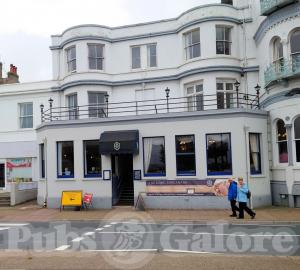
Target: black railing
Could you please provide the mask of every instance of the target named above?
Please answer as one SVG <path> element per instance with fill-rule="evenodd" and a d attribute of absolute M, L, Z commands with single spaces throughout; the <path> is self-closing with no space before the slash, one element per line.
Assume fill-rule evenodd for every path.
<path fill-rule="evenodd" d="M 234 91 L 222 92 L 212 95 L 203 95 L 199 94 L 191 96 L 150 100 L 132 101 L 113 103 L 107 102 L 99 104 L 94 104 L 72 107 L 51 107 L 44 111 L 43 105 L 41 105 L 41 118 L 43 122 L 51 121 L 70 120 L 93 118 L 102 118 L 128 116 L 134 116 L 150 114 L 172 113 L 213 110 L 228 109 L 242 108 L 255 110 L 260 109 L 259 98 L 259 92 L 257 95 L 249 94 L 237 93 Z"/>

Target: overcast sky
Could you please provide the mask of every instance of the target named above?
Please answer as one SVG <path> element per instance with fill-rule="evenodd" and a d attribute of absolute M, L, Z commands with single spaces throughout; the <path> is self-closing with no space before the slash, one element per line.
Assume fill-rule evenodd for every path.
<path fill-rule="evenodd" d="M 183 12 L 193 7 L 209 3 L 217 3 L 221 0 L 12 0 L 0 0 L 1 15 L 0 34 L 0 61 L 4 63 L 4 72 L 8 71 L 10 62 L 17 66 L 21 82 L 47 80 L 51 80 L 51 54 L 49 49 L 50 43 L 50 35 L 62 33 L 66 28 L 80 24 L 98 24 L 110 26 L 116 26 L 164 19 L 176 17 Z"/>

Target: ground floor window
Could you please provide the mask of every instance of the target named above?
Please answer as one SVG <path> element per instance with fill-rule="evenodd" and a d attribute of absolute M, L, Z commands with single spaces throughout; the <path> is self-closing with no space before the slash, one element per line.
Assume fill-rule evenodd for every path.
<path fill-rule="evenodd" d="M 280 119 L 277 122 L 277 140 L 279 159 L 279 163 L 288 163 L 288 153 L 287 132 L 284 121 Z"/>
<path fill-rule="evenodd" d="M 99 152 L 99 140 L 94 140 L 90 141 L 84 141 L 84 176 L 87 177 L 101 177 L 102 175 L 101 160 L 101 156 Z"/>
<path fill-rule="evenodd" d="M 40 176 L 41 178 L 45 178 L 45 146 L 44 144 L 40 144 Z"/>
<path fill-rule="evenodd" d="M 166 174 L 165 150 L 165 138 L 163 137 L 153 137 L 149 138 L 143 138 L 144 162 L 144 175 L 147 176 L 165 176 Z"/>
<path fill-rule="evenodd" d="M 176 159 L 177 171 L 177 175 L 196 175 L 195 154 L 195 140 L 194 135 L 181 135 L 175 137 L 176 145 Z"/>
<path fill-rule="evenodd" d="M 73 178 L 74 176 L 74 146 L 72 141 L 67 141 L 63 142 L 57 142 L 57 164 L 58 170 L 57 172 L 58 178 Z"/>
<path fill-rule="evenodd" d="M 250 170 L 251 174 L 261 174 L 262 170 L 261 169 L 261 157 L 260 138 L 260 134 L 256 133 L 249 133 L 249 140 L 250 158 Z"/>
<path fill-rule="evenodd" d="M 207 171 L 208 175 L 232 175 L 232 168 L 231 145 L 231 139 L 229 133 L 222 133 L 218 134 L 206 134 L 207 152 Z"/>
<path fill-rule="evenodd" d="M 296 162 L 300 162 L 300 117 L 299 117 L 295 119 L 294 124 L 294 134 L 296 150 Z"/>

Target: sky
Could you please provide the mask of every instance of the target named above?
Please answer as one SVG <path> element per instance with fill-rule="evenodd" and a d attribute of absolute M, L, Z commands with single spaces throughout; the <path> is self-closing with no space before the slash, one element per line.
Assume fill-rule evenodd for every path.
<path fill-rule="evenodd" d="M 66 29 L 72 26 L 82 24 L 97 24 L 111 26 L 117 26 L 144 22 L 165 19 L 176 17 L 185 11 L 196 6 L 212 3 L 217 3 L 221 0 L 15 0 L 11 1 L 7 0 L 0 0 L 1 21 L 0 26 L 0 61 L 3 62 L 3 76 L 9 70 L 9 64 L 13 64 L 17 66 L 21 82 L 26 82 L 46 80 L 51 80 L 52 68 L 51 53 L 49 47 L 51 44 L 50 36 L 56 34 L 60 34 Z"/>

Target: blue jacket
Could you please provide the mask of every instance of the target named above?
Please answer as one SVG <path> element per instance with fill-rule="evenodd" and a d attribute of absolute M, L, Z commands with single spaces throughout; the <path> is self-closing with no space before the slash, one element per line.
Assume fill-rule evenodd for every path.
<path fill-rule="evenodd" d="M 238 186 L 237 191 L 237 201 L 240 202 L 246 202 L 246 204 L 248 200 L 247 196 L 248 190 L 249 192 L 248 186 L 244 183 L 242 187 L 239 188 Z"/>
<path fill-rule="evenodd" d="M 234 180 L 230 185 L 228 191 L 228 200 L 230 201 L 232 200 L 236 200 L 237 196 L 237 184 Z"/>

